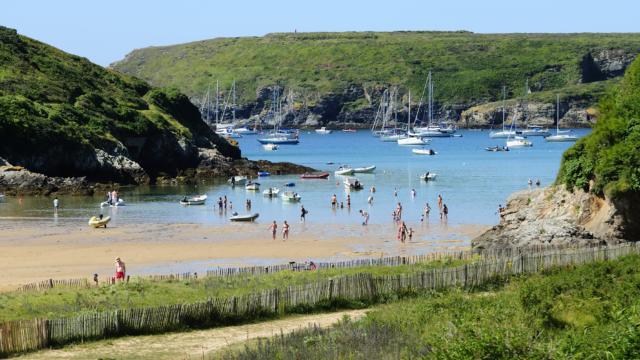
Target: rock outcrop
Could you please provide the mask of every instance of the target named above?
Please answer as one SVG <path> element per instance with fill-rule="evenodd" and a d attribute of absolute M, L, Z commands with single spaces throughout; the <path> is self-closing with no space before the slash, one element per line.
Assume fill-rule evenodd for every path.
<path fill-rule="evenodd" d="M 512 195 L 509 199 L 505 209 L 501 213 L 500 223 L 472 241 L 472 246 L 475 251 L 491 250 L 520 247 L 542 246 L 593 245 L 613 244 L 632 239 L 627 215 L 621 205 L 580 190 L 569 192 L 561 186 L 553 186 L 548 188 L 521 191 Z"/>

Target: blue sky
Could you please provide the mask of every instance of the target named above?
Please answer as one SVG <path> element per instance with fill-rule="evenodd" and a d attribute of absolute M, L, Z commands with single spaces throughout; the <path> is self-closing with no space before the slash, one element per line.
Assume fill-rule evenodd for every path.
<path fill-rule="evenodd" d="M 328 0 L 318 1 L 290 0 L 254 1 L 229 0 L 221 1 L 183 0 L 175 1 L 153 0 L 6 0 L 0 7 L 0 25 L 16 28 L 20 33 L 48 43 L 72 53 L 84 56 L 101 65 L 106 65 L 121 58 L 132 49 L 155 45 L 166 45 L 224 36 L 263 35 L 270 32 L 313 31 L 469 30 L 482 33 L 513 32 L 640 32 L 640 0 L 579 1 L 547 0 L 512 1 L 496 0 L 457 1 L 452 0 L 430 1 L 404 0 L 370 1 Z"/>

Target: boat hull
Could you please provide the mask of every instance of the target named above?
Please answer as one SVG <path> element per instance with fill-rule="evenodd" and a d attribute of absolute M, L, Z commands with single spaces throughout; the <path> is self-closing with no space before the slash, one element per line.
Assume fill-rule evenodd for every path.
<path fill-rule="evenodd" d="M 230 221 L 237 222 L 252 222 L 256 220 L 259 216 L 258 212 L 253 214 L 241 215 L 236 215 L 229 218 Z"/>

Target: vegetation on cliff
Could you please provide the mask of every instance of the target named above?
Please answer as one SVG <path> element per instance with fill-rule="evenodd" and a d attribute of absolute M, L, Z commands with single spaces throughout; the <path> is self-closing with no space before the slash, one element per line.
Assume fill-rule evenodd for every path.
<path fill-rule="evenodd" d="M 218 79 L 225 89 L 236 79 L 242 104 L 256 100 L 255 89 L 278 84 L 300 95 L 297 100 L 313 107 L 321 96 L 332 93 L 340 94 L 354 84 L 363 87 L 370 92 L 377 87 L 395 84 L 412 90 L 416 94 L 420 94 L 429 69 L 434 72 L 437 101 L 446 104 L 476 104 L 500 99 L 502 86 L 507 85 L 511 96 L 520 96 L 527 77 L 534 92 L 557 89 L 605 80 L 622 74 L 624 67 L 640 50 L 640 37 L 636 34 L 475 34 L 467 32 L 365 32 L 361 33 L 278 33 L 259 37 L 221 38 L 171 46 L 153 47 L 135 50 L 123 60 L 112 65 L 115 69 L 148 80 L 154 85 L 175 86 L 190 96 L 199 98 L 208 86 Z M 572 94 L 582 93 L 577 89 L 570 88 Z"/>
<path fill-rule="evenodd" d="M 239 150 L 218 137 L 201 121 L 199 112 L 184 95 L 175 90 L 153 88 L 143 81 L 96 65 L 83 58 L 68 54 L 38 41 L 19 35 L 12 29 L 0 27 L 0 135 L 0 156 L 15 165 L 21 165 L 30 170 L 54 176 L 86 176 L 91 179 L 133 182 L 162 172 L 174 174 L 181 169 L 198 165 L 198 147 L 217 147 L 224 156 L 239 157 Z"/>
<path fill-rule="evenodd" d="M 614 199 L 620 199 L 632 195 L 637 196 L 640 192 L 640 59 L 636 59 L 629 67 L 622 81 L 600 102 L 600 117 L 591 134 L 579 140 L 575 145 L 565 152 L 557 182 L 566 184 L 569 189 L 576 187 L 586 190 L 590 190 L 599 195 L 606 195 Z"/>

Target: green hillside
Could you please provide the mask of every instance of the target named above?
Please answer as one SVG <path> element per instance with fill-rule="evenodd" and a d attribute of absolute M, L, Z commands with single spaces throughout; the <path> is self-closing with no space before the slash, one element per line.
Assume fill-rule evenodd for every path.
<path fill-rule="evenodd" d="M 225 89 L 236 79 L 242 103 L 255 101 L 257 88 L 278 84 L 301 94 L 307 102 L 329 93 L 340 93 L 353 84 L 371 90 L 380 85 L 396 84 L 410 89 L 416 94 L 420 93 L 429 70 L 434 70 L 436 101 L 451 104 L 479 103 L 499 99 L 503 83 L 508 86 L 513 97 L 521 95 L 525 79 L 529 78 L 532 91 L 543 91 L 603 80 L 621 75 L 624 69 L 617 68 L 621 63 L 624 68 L 640 50 L 640 34 L 475 34 L 467 32 L 397 32 L 387 33 L 366 32 L 362 33 L 276 33 L 261 37 L 221 38 L 171 46 L 153 47 L 135 50 L 123 60 L 112 65 L 115 69 L 147 80 L 155 85 L 176 87 L 190 96 L 199 98 L 209 84 L 215 84 L 217 78 Z"/>
<path fill-rule="evenodd" d="M 12 29 L 0 27 L 0 135 L 0 158 L 4 158 L 14 165 L 21 165 L 30 170 L 56 176 L 86 176 L 91 179 L 137 182 L 162 172 L 172 174 L 181 169 L 197 165 L 197 147 L 216 147 L 226 155 L 238 157 L 240 151 L 215 135 L 201 120 L 198 110 L 177 90 L 152 88 L 145 82 L 96 65 L 83 58 L 68 54 L 38 41 L 19 35 Z"/>

